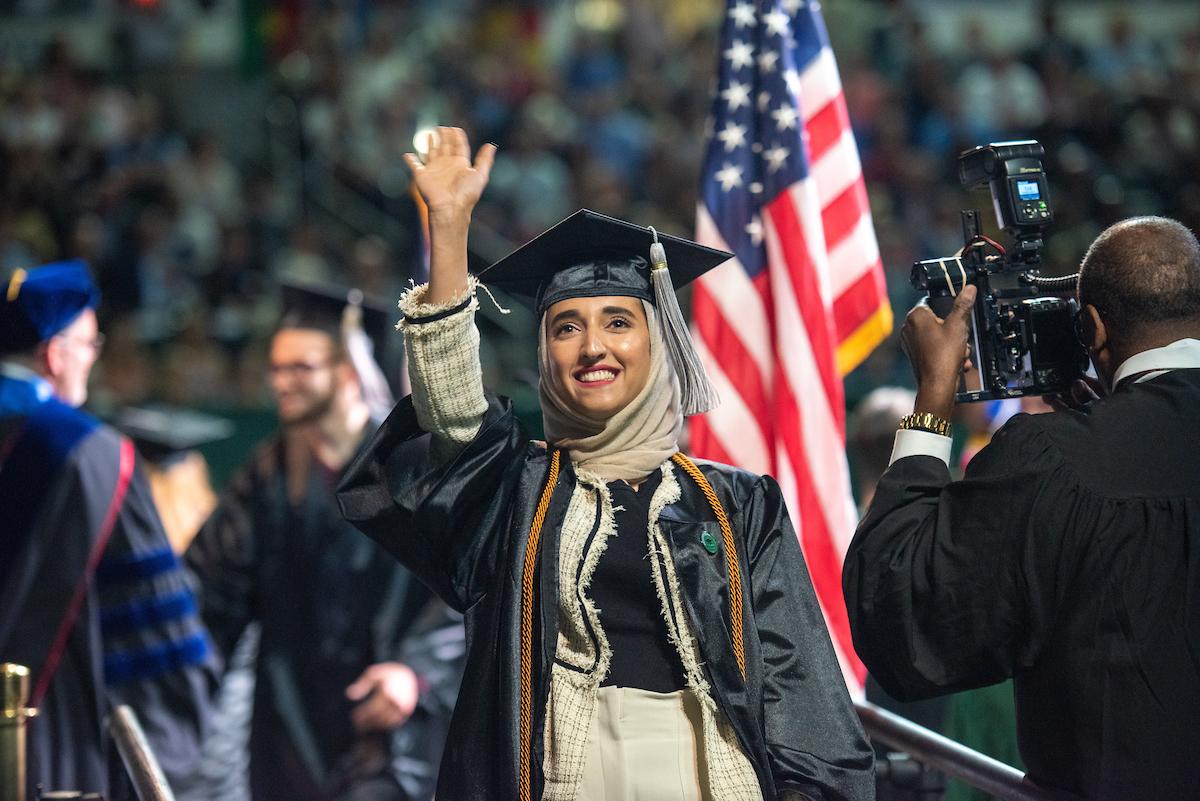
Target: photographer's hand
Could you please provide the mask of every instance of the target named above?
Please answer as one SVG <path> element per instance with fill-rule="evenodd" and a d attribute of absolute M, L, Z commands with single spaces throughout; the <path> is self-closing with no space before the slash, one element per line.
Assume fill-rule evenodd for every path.
<path fill-rule="evenodd" d="M 910 311 L 901 332 L 901 346 L 912 364 L 917 384 L 917 396 L 913 411 L 919 413 L 928 412 L 946 421 L 950 418 L 961 372 L 966 365 L 969 354 L 968 339 L 971 311 L 976 295 L 976 287 L 968 284 L 956 297 L 951 311 L 944 320 L 939 318 L 923 302 Z"/>
<path fill-rule="evenodd" d="M 1108 389 L 1100 379 L 1086 375 L 1074 381 L 1068 389 L 1060 394 L 1043 396 L 1043 400 L 1056 411 L 1081 410 L 1094 401 L 1104 397 L 1108 394 Z"/>

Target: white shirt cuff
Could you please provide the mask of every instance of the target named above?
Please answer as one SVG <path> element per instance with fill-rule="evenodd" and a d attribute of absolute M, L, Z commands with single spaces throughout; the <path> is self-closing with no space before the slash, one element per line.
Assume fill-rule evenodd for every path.
<path fill-rule="evenodd" d="M 949 467 L 952 445 L 952 438 L 925 431 L 912 429 L 901 429 L 896 432 L 893 449 L 889 466 L 901 458 L 920 455 L 932 456 L 939 459 Z"/>

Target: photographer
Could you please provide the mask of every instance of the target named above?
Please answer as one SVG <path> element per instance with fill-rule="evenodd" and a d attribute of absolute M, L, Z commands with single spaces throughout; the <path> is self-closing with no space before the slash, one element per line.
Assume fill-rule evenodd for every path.
<path fill-rule="evenodd" d="M 1081 336 L 1108 396 L 1101 398 L 1078 382 L 1053 415 L 1016 415 L 972 461 L 963 481 L 950 481 L 948 423 L 966 350 L 974 286 L 962 290 L 944 321 L 922 305 L 910 312 L 901 335 L 919 384 L 914 414 L 901 422 L 891 461 L 846 556 L 844 586 L 856 650 L 883 687 L 898 698 L 913 700 L 1014 679 L 1020 748 L 1032 782 L 1092 799 L 1194 799 L 1200 787 L 1200 469 L 1200 247 L 1192 232 L 1173 220 L 1146 216 L 1117 223 L 1098 236 L 1082 262 L 1078 286 Z"/>

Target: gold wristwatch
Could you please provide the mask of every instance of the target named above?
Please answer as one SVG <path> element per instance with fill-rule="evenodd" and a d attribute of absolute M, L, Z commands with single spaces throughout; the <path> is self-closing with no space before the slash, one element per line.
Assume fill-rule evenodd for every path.
<path fill-rule="evenodd" d="M 899 426 L 900 430 L 917 430 L 924 431 L 942 436 L 951 436 L 951 424 L 946 420 L 928 412 L 914 413 L 904 416 L 901 420 Z"/>

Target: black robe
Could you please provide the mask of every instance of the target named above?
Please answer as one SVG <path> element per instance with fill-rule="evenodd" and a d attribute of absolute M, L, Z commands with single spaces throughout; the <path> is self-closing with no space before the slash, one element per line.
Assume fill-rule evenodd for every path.
<path fill-rule="evenodd" d="M 130 474 L 123 499 L 118 492 L 122 448 L 133 448 L 119 434 L 90 415 L 49 398 L 46 383 L 0 376 L 0 660 L 29 666 L 34 684 L 41 677 L 77 586 L 88 588 L 37 716 L 27 723 L 29 798 L 39 783 L 47 790 L 98 792 L 113 800 L 132 796 L 112 749 L 105 722 L 111 706 L 125 703 L 134 710 L 170 784 L 189 776 L 198 763 L 208 710 L 208 696 L 215 685 L 215 664 L 184 573 L 167 542 L 146 480 L 139 467 Z M 111 511 L 113 524 L 96 569 L 86 581 L 87 564 Z"/>
<path fill-rule="evenodd" d="M 843 573 L 855 648 L 883 687 L 898 698 L 911 699 L 987 685 L 1014 676 L 1020 751 L 1032 780 L 1093 799 L 1130 801 L 1200 797 L 1200 424 L 1200 370 L 1187 369 L 1121 388 L 1086 411 L 1014 417 L 971 462 L 963 481 L 952 482 L 945 464 L 929 455 L 901 458 L 886 471 L 850 548 Z"/>
<path fill-rule="evenodd" d="M 435 467 L 427 452 L 431 438 L 419 428 L 410 398 L 401 401 L 368 448 L 351 466 L 338 494 L 345 517 L 390 550 L 451 605 L 466 614 L 468 649 L 466 676 L 452 723 L 436 796 L 442 801 L 518 798 L 520 598 L 526 543 L 550 461 L 545 448 L 525 438 L 508 402 L 489 395 L 489 407 L 476 437 L 447 466 Z M 728 582 L 725 561 L 704 548 L 701 533 L 718 529 L 709 505 L 692 479 L 677 473 L 683 497 L 665 508 L 660 519 L 680 583 L 688 623 L 697 638 L 704 670 L 719 709 L 728 718 L 757 774 L 765 799 L 867 799 L 873 797 L 873 758 L 851 704 L 780 492 L 774 481 L 726 466 L 701 462 L 700 466 L 731 520 L 742 572 L 747 679 L 741 679 L 728 632 Z M 564 461 L 542 529 L 535 612 L 532 799 L 541 797 L 544 713 L 557 637 L 558 596 L 557 565 L 560 529 L 576 480 L 568 462 Z M 423 459 L 412 456 L 414 443 L 427 450 Z"/>
<path fill-rule="evenodd" d="M 305 444 L 282 436 L 265 443 L 231 481 L 218 506 L 188 549 L 185 560 L 198 577 L 203 616 L 220 651 L 228 656 L 251 620 L 261 624 L 250 740 L 250 778 L 254 798 L 284 801 L 365 798 L 392 800 L 427 799 L 432 795 L 438 761 L 461 676 L 464 646 L 461 620 L 381 549 L 340 518 L 332 490 L 337 478 L 315 462 Z M 423 688 L 418 708 L 410 720 L 391 734 L 358 735 L 352 726 L 352 704 L 343 692 L 371 664 L 393 661 L 405 663 L 421 677 Z"/>

